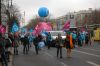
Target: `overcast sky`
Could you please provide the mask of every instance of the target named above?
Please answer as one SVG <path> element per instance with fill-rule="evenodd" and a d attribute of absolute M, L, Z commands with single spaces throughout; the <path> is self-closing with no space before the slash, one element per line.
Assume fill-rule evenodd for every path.
<path fill-rule="evenodd" d="M 38 9 L 41 7 L 47 7 L 48 8 L 50 13 L 51 13 L 54 18 L 64 15 L 68 12 L 78 11 L 81 10 L 85 10 L 86 9 L 87 10 L 89 8 L 94 8 L 92 9 L 97 8 L 99 8 L 100 6 L 100 0 L 13 0 L 13 3 L 16 3 L 19 8 L 22 14 L 25 10 L 25 18 L 26 22 L 30 20 L 34 15 L 38 15 Z"/>

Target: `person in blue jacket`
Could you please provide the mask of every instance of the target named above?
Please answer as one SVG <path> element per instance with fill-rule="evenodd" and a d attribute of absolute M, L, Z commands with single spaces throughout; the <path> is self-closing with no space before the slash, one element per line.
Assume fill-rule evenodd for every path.
<path fill-rule="evenodd" d="M 81 41 L 82 45 L 85 45 L 85 33 L 83 32 L 81 32 Z"/>

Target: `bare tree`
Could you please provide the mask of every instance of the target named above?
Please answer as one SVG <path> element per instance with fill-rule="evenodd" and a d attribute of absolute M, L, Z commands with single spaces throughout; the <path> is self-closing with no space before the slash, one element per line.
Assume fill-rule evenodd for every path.
<path fill-rule="evenodd" d="M 16 22 L 18 25 L 19 27 L 20 15 L 21 17 L 20 11 L 19 11 L 17 6 L 13 4 L 12 5 L 12 0 L 11 0 L 11 4 L 9 1 L 10 0 L 2 0 L 1 6 L 1 10 L 2 16 L 1 14 L 2 18 L 4 18 L 4 19 L 1 20 L 6 20 L 8 27 L 9 25 L 9 31 L 11 29 L 14 21 L 16 21 Z M 5 19 L 4 16 L 6 16 L 7 19 Z"/>
<path fill-rule="evenodd" d="M 30 20 L 28 25 L 25 26 L 29 29 L 32 28 L 36 28 L 35 27 L 38 23 L 39 21 L 40 23 L 40 17 L 39 19 L 36 15 L 35 18 L 34 18 Z"/>

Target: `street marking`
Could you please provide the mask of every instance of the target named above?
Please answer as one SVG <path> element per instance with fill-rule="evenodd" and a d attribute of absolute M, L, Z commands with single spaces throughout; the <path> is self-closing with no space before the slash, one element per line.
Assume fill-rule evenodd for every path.
<path fill-rule="evenodd" d="M 45 54 L 53 58 L 53 56 L 46 52 L 45 53 Z"/>
<path fill-rule="evenodd" d="M 92 50 L 96 51 L 100 51 L 100 50 L 93 49 L 87 48 L 81 48 L 83 49 Z"/>
<path fill-rule="evenodd" d="M 41 50 L 45 51 L 43 53 L 53 58 L 53 56 L 51 54 L 47 53 L 45 49 L 44 48 Z"/>
<path fill-rule="evenodd" d="M 61 62 L 58 60 L 56 61 L 60 62 L 63 66 L 67 66 L 65 63 Z M 53 58 L 53 56 L 46 52 L 45 53 L 45 54 Z"/>
<path fill-rule="evenodd" d="M 97 55 L 85 52 L 76 50 L 73 50 L 73 51 L 82 53 L 93 56 L 98 57 L 100 58 L 100 55 Z"/>
<path fill-rule="evenodd" d="M 100 65 L 97 64 L 93 62 L 89 61 L 86 62 L 94 66 L 100 66 Z"/>
<path fill-rule="evenodd" d="M 49 56 L 53 58 L 54 58 L 52 55 L 46 52 L 42 52 Z M 56 61 L 60 62 L 63 66 L 67 66 L 65 63 L 58 60 Z"/>
<path fill-rule="evenodd" d="M 61 62 L 60 62 L 63 66 L 67 66 L 65 63 Z"/>
<path fill-rule="evenodd" d="M 65 63 L 61 62 L 58 60 L 58 62 L 60 62 L 63 66 L 67 66 Z M 48 53 L 44 53 L 47 55 L 53 58 L 53 56 Z"/>

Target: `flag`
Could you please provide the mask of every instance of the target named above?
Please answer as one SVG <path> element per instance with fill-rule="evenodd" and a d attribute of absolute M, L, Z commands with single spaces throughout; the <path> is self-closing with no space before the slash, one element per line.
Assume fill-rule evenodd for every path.
<path fill-rule="evenodd" d="M 37 35 L 41 33 L 41 32 L 45 30 L 46 31 L 51 31 L 52 29 L 51 24 L 48 22 L 39 22 L 39 23 L 35 28 L 33 32 L 33 35 Z"/>
<path fill-rule="evenodd" d="M 67 28 L 67 31 L 70 27 L 70 20 L 66 22 L 62 29 L 62 30 L 66 30 Z"/>
<path fill-rule="evenodd" d="M 2 25 L 0 25 L 0 33 L 5 33 L 6 31 L 6 27 Z"/>
<path fill-rule="evenodd" d="M 19 29 L 19 25 L 18 27 L 17 23 L 14 23 L 12 27 L 12 31 L 13 33 L 18 31 Z"/>
<path fill-rule="evenodd" d="M 73 49 L 74 47 L 72 39 L 72 35 L 70 35 L 70 48 Z"/>

